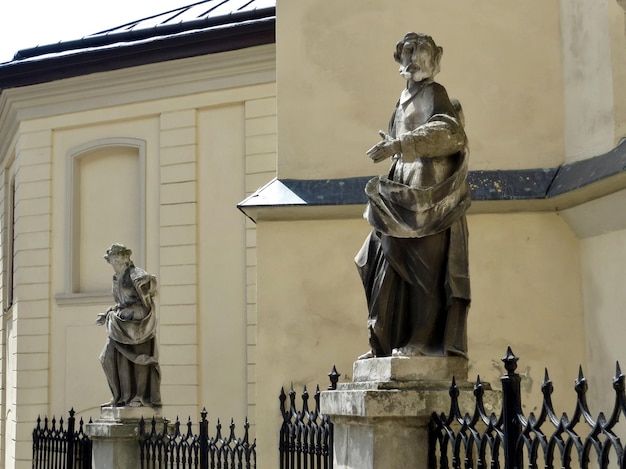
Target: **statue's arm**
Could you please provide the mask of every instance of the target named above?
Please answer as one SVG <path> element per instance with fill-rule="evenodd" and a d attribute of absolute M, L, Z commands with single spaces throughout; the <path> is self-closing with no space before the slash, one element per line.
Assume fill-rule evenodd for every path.
<path fill-rule="evenodd" d="M 462 150 L 466 144 L 466 136 L 462 126 L 455 117 L 443 114 L 438 114 L 431 117 L 428 122 L 420 126 L 411 132 L 401 134 L 398 139 L 403 161 L 408 162 L 413 161 L 417 158 L 440 157 L 454 154 Z"/>
<path fill-rule="evenodd" d="M 117 309 L 120 307 L 117 303 L 116 305 L 109 307 L 106 312 L 101 312 L 97 314 L 96 324 L 99 325 L 103 325 L 105 324 L 109 314 L 114 314 Z"/>

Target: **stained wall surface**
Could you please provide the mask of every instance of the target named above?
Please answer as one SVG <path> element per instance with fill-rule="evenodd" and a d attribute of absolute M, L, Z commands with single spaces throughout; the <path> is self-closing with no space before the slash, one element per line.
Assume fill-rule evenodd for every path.
<path fill-rule="evenodd" d="M 368 175 L 380 172 L 364 155 L 364 151 L 378 141 L 378 129 L 386 130 L 389 118 L 404 84 L 393 56 L 395 45 L 408 30 L 430 34 L 444 50 L 440 73 L 436 79 L 446 87 L 450 96 L 459 99 L 464 109 L 472 147 L 470 167 L 474 169 L 507 169 L 557 166 L 564 161 L 564 91 L 559 9 L 558 2 L 537 0 L 504 4 L 498 1 L 436 2 L 349 0 L 338 3 L 305 0 L 296 2 L 278 1 L 277 45 L 279 177 L 314 179 Z"/>
<path fill-rule="evenodd" d="M 572 404 L 570 383 L 576 377 L 579 364 L 586 364 L 579 251 L 579 241 L 564 220 L 556 214 L 526 213 L 477 215 L 469 216 L 472 299 L 468 330 L 470 363 L 469 372 L 470 380 L 480 379 L 498 388 L 503 369 L 500 360 L 509 344 L 520 358 L 519 370 L 522 375 L 525 410 L 538 410 L 541 404 L 540 385 L 547 367 L 555 384 L 555 402 Z M 258 225 L 259 320 L 257 357 L 259 363 L 271 363 L 270 367 L 259 368 L 257 418 L 259 422 L 279 424 L 280 418 L 276 412 L 278 388 L 293 386 L 299 393 L 306 384 L 311 392 L 313 384 L 328 385 L 327 374 L 334 364 L 341 373 L 341 382 L 351 380 L 353 361 L 367 350 L 367 310 L 364 293 L 353 259 L 370 229 L 365 219 L 264 222 Z M 258 434 L 259 457 L 264 458 L 277 443 L 275 434 Z"/>

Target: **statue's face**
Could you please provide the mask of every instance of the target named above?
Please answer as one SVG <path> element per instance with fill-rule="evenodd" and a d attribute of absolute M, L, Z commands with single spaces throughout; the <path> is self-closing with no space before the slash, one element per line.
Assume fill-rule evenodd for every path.
<path fill-rule="evenodd" d="M 417 82 L 427 78 L 432 78 L 435 74 L 436 65 L 434 60 L 435 54 L 431 44 L 427 41 L 419 38 L 418 39 L 407 41 L 403 44 L 401 53 L 399 59 L 401 66 L 399 72 L 403 78 Z"/>
<path fill-rule="evenodd" d="M 129 256 L 117 250 L 112 249 L 108 249 L 103 257 L 106 261 L 115 268 L 118 268 L 126 265 L 129 260 Z"/>

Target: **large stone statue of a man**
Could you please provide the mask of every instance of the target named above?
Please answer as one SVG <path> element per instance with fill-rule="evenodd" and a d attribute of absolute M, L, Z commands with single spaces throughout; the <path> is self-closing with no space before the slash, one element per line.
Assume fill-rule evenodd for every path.
<path fill-rule="evenodd" d="M 369 312 L 370 350 L 359 358 L 390 356 L 467 356 L 466 319 L 470 298 L 467 246 L 468 235 L 465 214 L 470 204 L 470 192 L 466 180 L 468 151 L 460 103 L 449 99 L 444 87 L 432 80 L 439 70 L 442 48 L 437 46 L 431 37 L 423 34 L 409 33 L 397 44 L 394 59 L 400 63 L 400 73 L 407 81 L 390 122 L 388 134 L 380 132 L 382 140 L 366 153 L 376 163 L 391 157 L 392 163 L 388 176 L 380 176 L 369 181 L 365 189 L 369 200 L 365 216 L 374 229 L 355 258 L 365 289 Z"/>
<path fill-rule="evenodd" d="M 153 299 L 156 292 L 157 282 L 154 276 L 135 266 L 130 257 L 133 252 L 122 244 L 113 244 L 105 253 L 104 258 L 113 268 L 115 272 L 112 282 L 112 292 L 116 304 L 98 315 L 97 324 L 106 326 L 108 337 L 100 357 L 101 363 L 112 394 L 112 400 L 104 405 L 133 407 L 146 406 L 156 407 L 161 405 L 160 388 L 160 372 L 156 342 L 157 325 Z"/>

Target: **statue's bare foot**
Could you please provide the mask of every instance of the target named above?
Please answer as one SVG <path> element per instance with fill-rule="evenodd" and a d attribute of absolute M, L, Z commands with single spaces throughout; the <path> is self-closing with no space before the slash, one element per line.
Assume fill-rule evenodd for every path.
<path fill-rule="evenodd" d="M 139 407 L 143 406 L 142 400 L 138 398 L 134 398 L 128 403 L 128 407 Z"/>
<path fill-rule="evenodd" d="M 457 357 L 468 358 L 467 353 L 464 351 L 455 347 L 451 348 L 446 349 L 446 355 L 448 356 Z"/>
<path fill-rule="evenodd" d="M 116 400 L 113 398 L 109 401 L 101 404 L 101 407 L 116 407 L 117 405 Z"/>
<path fill-rule="evenodd" d="M 365 359 L 367 359 L 375 357 L 374 352 L 371 350 L 369 350 L 369 351 L 357 357 L 358 360 Z"/>
<path fill-rule="evenodd" d="M 400 347 L 393 349 L 392 353 L 392 357 L 414 357 L 423 356 L 421 349 L 415 346 L 403 346 L 405 347 Z"/>

